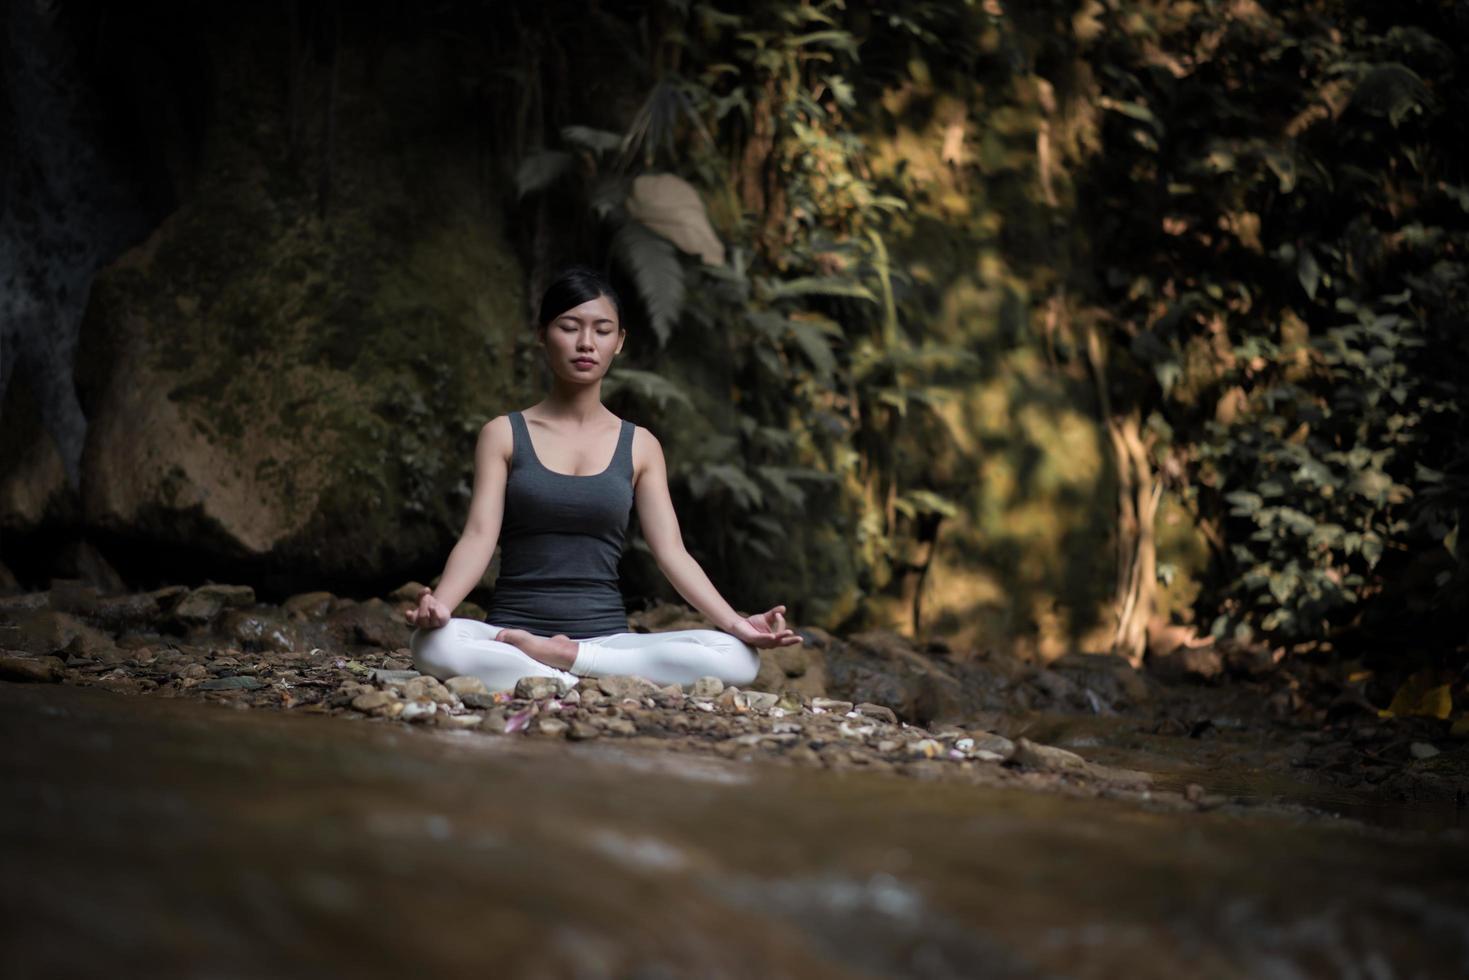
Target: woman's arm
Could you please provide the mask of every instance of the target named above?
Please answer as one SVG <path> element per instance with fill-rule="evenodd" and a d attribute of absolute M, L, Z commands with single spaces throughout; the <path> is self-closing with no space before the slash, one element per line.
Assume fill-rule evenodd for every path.
<path fill-rule="evenodd" d="M 409 624 L 431 627 L 442 626 L 451 613 L 480 581 L 496 548 L 503 518 L 505 489 L 513 440 L 509 419 L 501 415 L 482 426 L 476 445 L 474 485 L 466 523 L 458 541 L 449 554 L 437 588 L 422 594 L 417 608 L 406 613 Z M 435 603 L 443 608 L 435 610 Z"/>
<path fill-rule="evenodd" d="M 639 474 L 635 486 L 635 498 L 641 529 L 659 568 L 682 597 L 721 629 L 758 646 L 780 646 L 802 643 L 800 636 L 785 628 L 783 605 L 753 617 L 743 617 L 722 597 L 700 565 L 686 550 L 667 484 L 666 463 L 660 442 L 647 429 L 639 428 L 635 432 L 634 455 Z"/>

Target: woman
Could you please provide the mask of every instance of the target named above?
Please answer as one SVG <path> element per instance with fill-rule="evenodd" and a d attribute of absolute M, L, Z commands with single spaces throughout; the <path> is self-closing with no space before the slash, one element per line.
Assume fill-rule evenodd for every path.
<path fill-rule="evenodd" d="M 474 489 L 464 530 L 449 556 L 437 589 L 422 589 L 416 608 L 404 610 L 408 623 L 416 627 L 410 644 L 417 669 L 438 677 L 477 675 L 491 691 L 510 689 L 521 676 L 557 676 L 572 686 L 583 676 L 629 673 L 661 683 L 688 683 L 708 674 L 739 686 L 753 681 L 760 663 L 755 649 L 800 644 L 802 639 L 785 625 L 783 605 L 742 618 L 722 597 L 684 546 L 668 489 L 663 451 L 652 433 L 612 414 L 601 403 L 601 382 L 625 340 L 618 300 L 607 282 L 595 272 L 577 267 L 561 274 L 544 293 L 536 332 L 553 376 L 549 396 L 527 410 L 496 417 L 482 428 L 477 442 Z M 630 512 L 635 501 L 644 536 L 662 572 L 689 603 L 722 627 L 641 634 L 629 632 L 616 573 Z M 503 545 L 502 565 L 485 622 L 451 617 L 451 613 L 481 578 L 499 540 Z"/>

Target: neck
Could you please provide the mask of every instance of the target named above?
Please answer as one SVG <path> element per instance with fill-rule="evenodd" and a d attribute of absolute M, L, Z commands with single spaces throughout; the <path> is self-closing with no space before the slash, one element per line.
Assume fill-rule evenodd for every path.
<path fill-rule="evenodd" d="M 601 402 L 601 379 L 588 384 L 570 384 L 559 378 L 553 378 L 552 386 L 546 397 L 536 407 L 542 415 L 578 424 L 588 423 L 606 416 L 608 411 Z"/>

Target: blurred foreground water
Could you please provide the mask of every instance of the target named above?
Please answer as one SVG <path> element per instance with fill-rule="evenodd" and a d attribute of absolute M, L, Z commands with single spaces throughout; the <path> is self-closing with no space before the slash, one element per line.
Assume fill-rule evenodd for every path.
<path fill-rule="evenodd" d="M 884 774 L 812 770 L 635 749 L 610 742 L 538 742 L 221 707 L 180 699 L 133 698 L 72 686 L 0 684 L 0 766 L 5 784 L 0 885 L 6 977 L 113 975 L 240 977 L 347 975 L 590 977 L 760 976 L 1077 977 L 1456 977 L 1469 975 L 1469 854 L 1460 831 L 1406 832 L 1266 814 L 1153 813 L 1116 801 L 928 782 Z"/>

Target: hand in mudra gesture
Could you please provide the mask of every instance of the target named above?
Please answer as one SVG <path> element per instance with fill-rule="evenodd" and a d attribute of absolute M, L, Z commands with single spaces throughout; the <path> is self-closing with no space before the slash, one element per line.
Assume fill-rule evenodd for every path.
<path fill-rule="evenodd" d="M 786 606 L 778 605 L 763 613 L 755 614 L 735 622 L 730 632 L 751 646 L 757 648 L 767 648 L 803 644 L 803 638 L 793 630 L 786 626 L 784 614 Z"/>
<path fill-rule="evenodd" d="M 436 598 L 429 587 L 425 587 L 420 591 L 417 607 L 404 610 L 405 619 L 409 625 L 427 629 L 439 628 L 447 624 L 452 615 L 452 611 Z"/>

